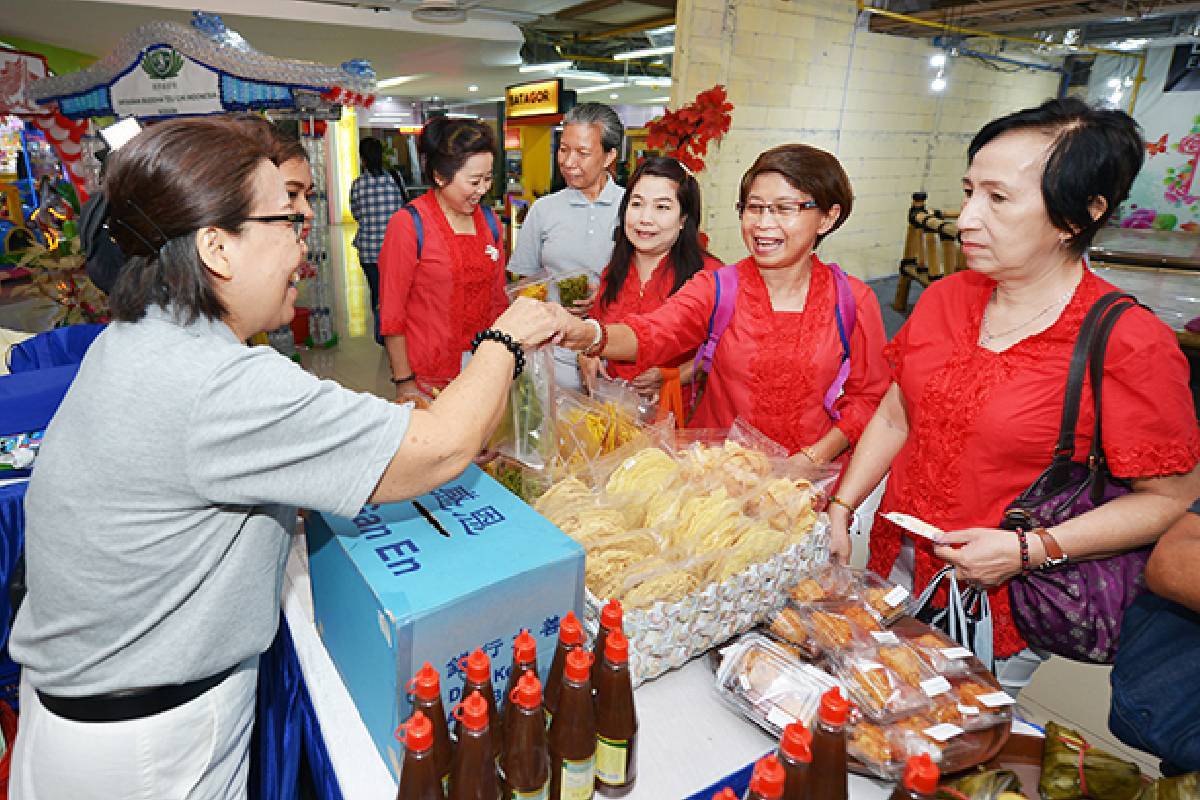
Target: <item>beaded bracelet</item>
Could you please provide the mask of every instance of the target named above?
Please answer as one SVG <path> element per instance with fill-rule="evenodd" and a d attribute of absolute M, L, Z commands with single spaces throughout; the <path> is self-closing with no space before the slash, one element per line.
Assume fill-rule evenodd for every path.
<path fill-rule="evenodd" d="M 605 324 L 597 320 L 588 317 L 585 322 L 595 323 L 599 330 L 599 335 L 596 341 L 590 346 L 583 351 L 583 355 L 591 357 L 598 356 L 603 352 L 608 342 L 608 330 Z"/>
<path fill-rule="evenodd" d="M 1019 541 L 1021 561 L 1021 568 L 1022 574 L 1029 574 L 1032 570 L 1027 532 L 1022 529 L 1018 528 L 1016 532 Z"/>
<path fill-rule="evenodd" d="M 512 339 L 510 335 L 494 328 L 476 333 L 472 340 L 471 350 L 473 354 L 484 340 L 488 340 L 497 342 L 505 346 L 513 356 L 515 360 L 513 378 L 515 379 L 521 375 L 525 367 L 525 357 L 524 352 L 520 344 Z"/>

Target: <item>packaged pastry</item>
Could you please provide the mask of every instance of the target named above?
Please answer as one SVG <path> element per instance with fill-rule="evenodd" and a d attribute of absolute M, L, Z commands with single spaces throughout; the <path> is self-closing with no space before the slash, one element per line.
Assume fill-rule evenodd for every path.
<path fill-rule="evenodd" d="M 951 679 L 956 706 L 961 715 L 961 725 L 968 730 L 979 730 L 1001 724 L 1011 724 L 1012 712 L 1015 700 L 996 685 L 990 673 L 969 672 Z"/>
<path fill-rule="evenodd" d="M 724 701 L 775 736 L 779 736 L 786 725 L 798 720 L 811 728 L 822 694 L 838 684 L 834 678 L 816 667 L 798 661 L 776 643 L 760 635 L 751 633 L 745 636 L 728 649 L 717 675 L 717 691 Z"/>
<path fill-rule="evenodd" d="M 919 686 L 913 686 L 895 670 L 879 659 L 875 648 L 863 647 L 845 650 L 839 653 L 835 666 L 835 673 L 865 715 L 872 721 L 886 723 L 920 712 L 929 705 L 929 695 Z"/>
<path fill-rule="evenodd" d="M 766 631 L 771 638 L 790 646 L 801 657 L 807 660 L 813 660 L 821 653 L 810 636 L 807 624 L 796 609 L 789 606 L 785 606 L 768 617 Z"/>
<path fill-rule="evenodd" d="M 854 597 L 855 578 L 852 570 L 837 564 L 829 563 L 799 581 L 789 594 L 793 601 L 800 604 L 848 600 Z"/>
<path fill-rule="evenodd" d="M 847 733 L 847 752 L 875 775 L 890 780 L 898 780 L 903 774 L 907 761 L 910 757 L 926 753 L 937 763 L 942 762 L 942 748 L 938 745 L 906 734 L 902 729 L 861 719 L 852 724 Z"/>
<path fill-rule="evenodd" d="M 915 688 L 921 688 L 926 681 L 937 676 L 920 658 L 914 651 L 902 643 L 897 644 L 880 644 L 875 651 L 876 658 L 882 663 L 888 667 L 907 684 Z"/>
<path fill-rule="evenodd" d="M 964 674 L 970 670 L 971 651 L 957 644 L 940 633 L 932 629 L 914 636 L 899 632 L 898 634 L 934 672 L 947 676 Z"/>
<path fill-rule="evenodd" d="M 506 292 L 510 300 L 514 300 L 519 297 L 528 297 L 541 301 L 547 301 L 549 294 L 550 275 L 544 269 L 535 274 L 506 286 Z"/>
<path fill-rule="evenodd" d="M 894 584 L 867 570 L 854 570 L 853 574 L 857 590 L 856 594 L 877 614 L 884 625 L 889 625 L 900 617 L 910 613 L 911 594 L 905 587 Z"/>
<path fill-rule="evenodd" d="M 872 630 L 880 630 L 878 624 L 866 610 L 850 600 L 838 605 L 810 606 L 800 607 L 798 610 L 807 627 L 811 639 L 822 652 L 834 655 L 857 644 L 861 645 L 869 643 Z"/>

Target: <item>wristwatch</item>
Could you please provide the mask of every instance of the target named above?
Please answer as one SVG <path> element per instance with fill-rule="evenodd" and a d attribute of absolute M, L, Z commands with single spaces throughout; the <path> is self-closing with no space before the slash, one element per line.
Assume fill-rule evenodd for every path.
<path fill-rule="evenodd" d="M 1034 529 L 1030 532 L 1037 535 L 1041 541 L 1046 554 L 1046 559 L 1036 568 L 1041 571 L 1048 571 L 1065 565 L 1069 562 L 1069 558 L 1064 552 L 1054 536 L 1045 528 L 1039 527 Z"/>

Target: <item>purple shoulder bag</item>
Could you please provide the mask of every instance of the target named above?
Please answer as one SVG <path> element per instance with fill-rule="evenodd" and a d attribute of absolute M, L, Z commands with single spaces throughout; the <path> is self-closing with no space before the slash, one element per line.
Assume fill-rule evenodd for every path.
<path fill-rule="evenodd" d="M 1083 321 L 1071 358 L 1058 440 L 1050 466 L 1006 509 L 1001 528 L 1024 531 L 1057 525 L 1131 491 L 1130 483 L 1114 477 L 1108 469 L 1102 445 L 1101 395 L 1105 350 L 1110 333 L 1120 315 L 1137 304 L 1135 297 L 1115 291 L 1098 299 Z M 1009 587 L 1011 611 L 1018 629 L 1030 646 L 1081 662 L 1113 663 L 1124 612 L 1144 589 L 1143 573 L 1151 548 L 1147 546 L 1106 558 L 1070 563 L 1051 570 L 1036 570 L 1011 579 Z M 1092 442 L 1086 463 L 1073 462 L 1074 444 L 1085 370 L 1089 374 L 1093 395 L 1095 418 Z"/>

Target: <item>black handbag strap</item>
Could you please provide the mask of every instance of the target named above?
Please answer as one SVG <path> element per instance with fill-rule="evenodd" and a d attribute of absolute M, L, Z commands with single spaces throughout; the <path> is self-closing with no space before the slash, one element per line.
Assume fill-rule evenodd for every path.
<path fill-rule="evenodd" d="M 1080 408 L 1084 374 L 1088 367 L 1098 329 L 1102 321 L 1115 304 L 1126 300 L 1137 303 L 1133 296 L 1120 292 L 1110 292 L 1098 299 L 1089 310 L 1082 323 L 1072 354 L 1068 374 L 1058 437 L 1053 457 L 1053 464 L 1066 464 L 1073 460 L 1075 449 L 1075 436 Z M 1100 353 L 1100 369 L 1093 372 L 1093 388 L 1097 384 L 1103 365 L 1103 347 L 1108 342 L 1105 334 Z M 1099 394 L 1094 399 L 1098 427 L 1099 413 Z M 1100 431 L 1097 426 L 1094 440 L 1098 440 Z"/>
<path fill-rule="evenodd" d="M 1138 304 L 1131 295 L 1121 295 L 1118 302 L 1110 306 L 1107 313 L 1101 321 L 1095 333 L 1095 339 L 1090 352 L 1089 373 L 1093 396 L 1094 410 L 1094 427 L 1088 462 L 1089 466 L 1094 469 L 1103 464 L 1105 458 L 1102 443 L 1102 404 L 1101 400 L 1103 381 L 1103 373 L 1107 344 L 1116 323 L 1122 314 Z"/>

